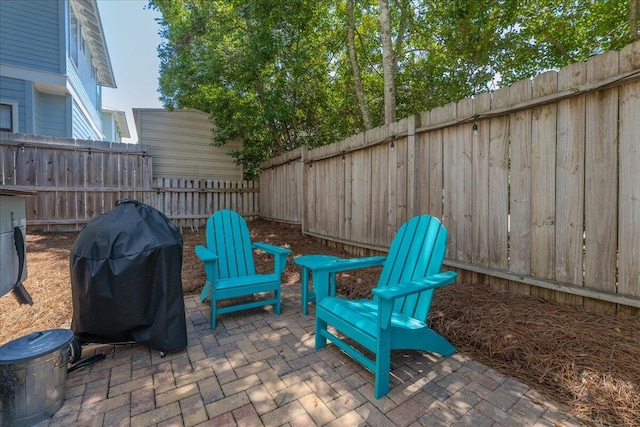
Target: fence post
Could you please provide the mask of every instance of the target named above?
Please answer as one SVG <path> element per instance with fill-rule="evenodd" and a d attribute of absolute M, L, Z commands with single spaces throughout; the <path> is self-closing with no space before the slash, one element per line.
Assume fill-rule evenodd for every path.
<path fill-rule="evenodd" d="M 416 180 L 419 175 L 420 171 L 416 170 L 418 166 L 416 163 L 416 151 L 417 147 L 416 140 L 416 128 L 420 126 L 420 115 L 412 115 L 408 117 L 407 140 L 407 216 L 410 218 L 420 213 L 416 202 L 417 184 Z"/>
<path fill-rule="evenodd" d="M 303 234 L 307 232 L 308 224 L 308 193 L 307 189 L 308 185 L 308 176 L 309 172 L 306 163 L 308 156 L 308 146 L 304 144 L 301 148 L 301 155 L 300 160 L 302 164 L 302 183 L 301 187 L 299 191 L 300 193 L 298 199 L 300 216 L 301 220 L 301 230 Z"/>

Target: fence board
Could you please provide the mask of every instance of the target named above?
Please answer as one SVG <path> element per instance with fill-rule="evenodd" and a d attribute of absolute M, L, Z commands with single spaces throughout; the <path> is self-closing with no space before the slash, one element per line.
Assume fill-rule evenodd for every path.
<path fill-rule="evenodd" d="M 387 186 L 393 193 L 393 197 L 389 197 L 389 203 L 386 207 L 388 214 L 388 219 L 381 227 L 384 232 L 382 235 L 382 239 L 378 241 L 377 245 L 388 246 L 391 242 L 397 231 L 402 224 L 407 221 L 409 213 L 408 208 L 409 201 L 408 192 L 412 186 L 408 181 L 408 177 L 409 141 L 407 133 L 409 125 L 409 120 L 405 118 L 389 125 L 387 138 L 395 140 L 394 151 L 389 151 L 390 144 L 383 144 L 389 147 L 385 150 L 390 157 L 389 168 L 389 179 Z"/>
<path fill-rule="evenodd" d="M 344 184 L 340 180 L 342 175 L 340 172 L 343 167 L 341 158 L 336 156 L 329 159 L 325 162 L 326 166 L 324 173 L 326 178 L 327 187 L 331 188 L 324 188 L 324 200 L 326 212 L 327 226 L 328 233 L 331 235 L 339 235 L 340 225 L 340 211 L 342 210 L 342 206 L 339 202 L 340 187 Z"/>
<path fill-rule="evenodd" d="M 558 102 L 557 131 L 556 210 L 555 278 L 559 281 L 583 287 L 584 203 L 584 161 L 586 124 L 585 119 L 585 96 L 580 96 Z M 558 75 L 558 91 L 586 83 L 586 64 L 582 62 L 561 69 Z M 563 293 L 556 296 L 558 301 L 581 305 L 584 297 Z"/>
<path fill-rule="evenodd" d="M 458 178 L 462 183 L 459 187 L 461 191 L 458 204 L 460 211 L 457 222 L 461 225 L 461 230 L 457 230 L 458 240 L 458 252 L 460 261 L 470 262 L 472 258 L 473 236 L 473 219 L 474 215 L 473 208 L 473 148 L 472 144 L 473 140 L 473 123 L 468 123 L 457 126 L 456 138 L 461 147 L 458 149 L 460 158 L 460 167 L 463 173 Z M 457 118 L 461 120 L 474 115 L 474 99 L 468 98 L 459 102 L 457 106 Z"/>
<path fill-rule="evenodd" d="M 315 214 L 315 206 L 312 202 L 311 198 L 315 196 L 315 189 L 316 181 L 313 169 L 313 163 L 305 164 L 305 170 L 304 174 L 306 182 L 306 185 L 304 197 L 305 202 L 304 207 L 304 219 L 303 223 L 306 223 L 305 230 L 310 231 L 315 229 L 315 225 L 317 220 Z"/>
<path fill-rule="evenodd" d="M 489 151 L 489 251 L 489 267 L 496 269 L 508 270 L 509 266 L 508 261 L 509 255 L 508 248 L 509 194 L 508 190 L 509 162 L 509 116 L 491 118 L 490 122 Z M 492 98 L 492 108 L 500 108 L 508 105 L 509 88 L 503 88 L 494 92 Z M 500 278 L 490 277 L 490 283 L 493 288 L 499 290 L 505 290 L 509 287 L 506 280 Z"/>
<path fill-rule="evenodd" d="M 618 109 L 618 95 L 616 90 L 600 91 L 587 94 L 586 105 L 587 118 L 585 164 L 586 177 L 585 198 L 585 286 L 592 288 L 616 293 L 616 283 L 617 217 L 617 198 L 618 154 L 617 137 Z M 618 52 L 610 52 L 591 58 L 587 63 L 587 81 L 593 81 L 614 75 L 618 72 Z M 611 311 L 610 305 L 589 299 L 585 299 L 585 307 L 603 311 Z"/>
<path fill-rule="evenodd" d="M 406 187 L 406 195 L 407 203 L 406 214 L 408 218 L 412 217 L 419 214 L 417 199 L 417 166 L 416 168 L 418 138 L 416 136 L 415 131 L 417 126 L 420 126 L 420 116 L 413 115 L 408 118 L 407 129 L 407 155 L 406 168 L 407 172 Z"/>
<path fill-rule="evenodd" d="M 353 190 L 353 168 L 354 156 L 351 154 L 344 154 L 345 159 L 344 168 L 344 203 L 343 207 L 344 213 L 344 220 L 342 236 L 352 236 L 353 210 L 352 198 Z M 360 134 L 357 138 L 364 138 L 364 134 Z"/>
<path fill-rule="evenodd" d="M 320 234 L 325 235 L 329 234 L 330 225 L 330 221 L 318 221 L 319 218 L 324 218 L 328 219 L 329 217 L 324 215 L 332 215 L 334 207 L 337 211 L 338 207 L 334 202 L 334 206 L 326 206 L 330 197 L 330 193 L 332 189 L 337 183 L 330 172 L 331 167 L 330 162 L 330 158 L 325 162 L 318 162 L 313 165 L 313 171 L 316 177 L 315 182 L 316 186 L 315 199 L 313 203 L 316 203 L 315 210 L 316 224 L 317 230 Z"/>
<path fill-rule="evenodd" d="M 428 145 L 427 149 L 428 167 L 427 171 L 428 175 L 428 187 L 425 188 L 428 198 L 427 213 L 437 218 L 444 219 L 443 204 L 444 173 L 443 148 L 443 130 L 437 130 L 429 133 Z M 448 104 L 448 106 L 437 108 L 431 111 L 429 118 L 431 123 L 455 119 L 455 111 L 452 111 L 456 104 Z"/>
<path fill-rule="evenodd" d="M 17 163 L 16 178 L 18 183 L 25 185 L 36 186 L 37 184 L 36 175 L 37 165 L 36 158 L 37 160 L 38 148 L 31 150 L 20 150 Z M 40 210 L 39 208 L 41 204 L 38 197 L 28 197 L 26 205 L 26 213 L 27 217 L 40 218 Z"/>
<path fill-rule="evenodd" d="M 464 186 L 463 160 L 464 142 L 458 131 L 458 127 L 448 127 L 443 130 L 443 213 L 442 219 L 449 233 L 448 246 L 448 257 L 457 259 L 463 255 L 464 239 L 464 213 L 463 208 Z M 453 103 L 446 106 L 451 118 L 456 119 L 457 109 L 458 105 Z"/>
<path fill-rule="evenodd" d="M 472 138 L 472 177 L 471 188 L 473 229 L 472 233 L 471 262 L 484 267 L 489 267 L 489 226 L 488 222 L 489 216 L 489 128 L 489 120 L 478 120 L 473 122 L 471 126 Z M 476 97 L 474 105 L 474 113 L 480 116 L 491 108 L 491 97 L 488 92 Z M 474 281 L 479 282 L 481 277 L 476 277 Z"/>
<path fill-rule="evenodd" d="M 400 154 L 400 144 L 394 141 L 393 149 L 390 144 L 385 144 L 369 149 L 371 152 L 371 170 L 369 187 L 371 211 L 371 220 L 368 226 L 369 228 L 368 233 L 371 239 L 368 243 L 375 244 L 386 243 L 389 229 L 393 227 L 395 223 L 396 205 L 397 160 Z"/>
<path fill-rule="evenodd" d="M 39 150 L 40 154 L 37 161 L 36 181 L 36 185 L 51 186 L 55 186 L 54 173 L 55 175 L 54 166 L 55 152 L 51 150 Z M 43 194 L 39 199 L 38 213 L 41 218 L 56 218 L 56 191 L 51 191 Z"/>
<path fill-rule="evenodd" d="M 532 109 L 531 181 L 531 276 L 555 281 L 555 227 L 556 221 L 555 202 L 556 137 L 557 125 L 557 104 L 550 104 Z M 541 97 L 557 92 L 557 72 L 552 71 L 536 76 L 533 82 L 533 97 Z M 531 293 L 555 300 L 555 292 L 546 289 L 531 287 Z"/>
<path fill-rule="evenodd" d="M 352 208 L 351 235 L 347 236 L 348 240 L 353 241 L 360 241 L 369 245 L 373 243 L 370 235 L 371 225 L 371 171 L 372 161 L 371 148 L 367 148 L 353 153 L 352 174 L 351 184 L 352 192 L 351 196 Z"/>
<path fill-rule="evenodd" d="M 428 192 L 429 184 L 430 159 L 429 158 L 429 142 L 431 133 L 425 132 L 415 136 L 416 141 L 415 154 L 416 157 L 414 162 L 416 169 L 414 173 L 415 190 L 414 191 L 417 214 L 429 213 L 429 196 Z M 420 115 L 420 122 L 424 127 L 430 120 L 430 112 L 425 112 Z"/>
<path fill-rule="evenodd" d="M 393 171 L 393 176 L 390 176 L 389 186 L 393 186 L 394 198 L 392 198 L 393 204 L 389 206 L 389 210 L 390 214 L 387 227 L 386 234 L 380 244 L 385 245 L 389 245 L 401 225 L 408 220 L 410 215 L 408 207 L 409 203 L 408 196 L 408 191 L 413 185 L 409 184 L 408 175 L 409 142 L 407 137 L 402 137 L 398 139 L 393 153 L 389 152 L 390 156 L 395 157 L 390 163 L 390 167 Z"/>
<path fill-rule="evenodd" d="M 318 228 L 324 224 L 318 219 L 322 217 L 324 206 L 324 202 L 320 199 L 323 195 L 325 190 L 323 181 L 324 175 L 322 163 L 318 162 L 310 165 L 310 174 L 313 178 L 311 181 L 313 185 L 312 190 L 309 194 L 313 197 L 313 200 L 309 200 L 309 210 L 313 214 L 309 217 L 314 219 L 310 223 L 310 230 L 320 234 L 324 234 L 324 229 Z"/>
<path fill-rule="evenodd" d="M 640 231 L 637 227 L 640 223 L 640 150 L 637 143 L 640 136 L 640 121 L 637 116 L 640 109 L 640 81 L 620 87 L 620 94 L 620 180 L 619 197 L 620 203 L 618 227 L 619 279 L 618 292 L 627 295 L 640 295 L 640 257 L 637 251 L 640 246 Z M 620 52 L 620 60 L 621 72 L 636 70 L 640 69 L 640 41 L 627 47 Z M 640 316 L 640 309 L 621 306 L 620 310 L 630 314 Z"/>
<path fill-rule="evenodd" d="M 524 275 L 529 275 L 531 270 L 531 147 L 531 109 L 509 114 L 511 163 L 509 202 L 510 209 L 509 254 L 509 271 Z M 513 104 L 532 99 L 532 88 L 530 80 L 521 80 L 510 87 L 509 102 Z M 513 293 L 530 294 L 530 286 L 522 284 L 511 282 L 508 289 Z"/>

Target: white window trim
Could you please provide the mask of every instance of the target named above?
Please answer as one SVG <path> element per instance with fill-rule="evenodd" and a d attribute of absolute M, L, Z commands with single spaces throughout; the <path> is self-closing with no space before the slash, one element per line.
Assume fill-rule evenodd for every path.
<path fill-rule="evenodd" d="M 6 105 L 10 105 L 12 110 L 11 116 L 12 114 L 11 132 L 16 133 L 18 132 L 18 105 L 19 105 L 17 101 L 11 100 L 0 99 L 0 104 Z"/>

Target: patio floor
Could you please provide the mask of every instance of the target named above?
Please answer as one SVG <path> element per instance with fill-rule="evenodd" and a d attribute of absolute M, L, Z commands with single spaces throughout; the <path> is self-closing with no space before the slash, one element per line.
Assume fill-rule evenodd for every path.
<path fill-rule="evenodd" d="M 97 353 L 106 353 L 106 359 L 68 374 L 65 404 L 52 418 L 39 426 L 275 426 L 357 425 L 392 426 L 578 426 L 583 424 L 567 416 L 568 409 L 550 401 L 520 382 L 505 376 L 459 353 L 447 358 L 411 351 L 394 353 L 392 360 L 392 381 L 390 394 L 378 400 L 373 397 L 373 375 L 332 345 L 319 351 L 314 350 L 314 308 L 312 304 L 308 317 L 301 314 L 300 285 L 283 285 L 282 314 L 276 317 L 266 308 L 222 315 L 214 333 L 208 327 L 209 306 L 200 302 L 197 296 L 185 297 L 188 337 L 187 350 L 161 358 L 158 352 L 141 345 L 88 345 L 83 348 L 83 359 Z"/>

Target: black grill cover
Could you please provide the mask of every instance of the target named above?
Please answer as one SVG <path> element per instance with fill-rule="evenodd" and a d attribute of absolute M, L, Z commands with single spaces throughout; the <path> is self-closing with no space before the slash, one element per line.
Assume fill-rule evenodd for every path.
<path fill-rule="evenodd" d="M 167 217 L 157 210 L 134 200 L 124 199 L 117 202 L 114 209 L 94 218 L 82 229 L 72 246 L 70 257 L 70 271 L 72 290 L 73 314 L 71 329 L 80 342 L 111 343 L 135 341 L 165 353 L 180 351 L 187 346 L 185 311 L 181 277 L 183 242 L 180 231 Z"/>

